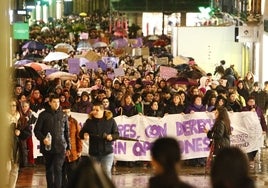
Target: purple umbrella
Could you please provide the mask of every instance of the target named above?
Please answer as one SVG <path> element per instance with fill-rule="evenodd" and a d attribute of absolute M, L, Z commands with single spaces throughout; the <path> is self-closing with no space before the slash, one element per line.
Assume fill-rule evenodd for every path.
<path fill-rule="evenodd" d="M 33 40 L 29 40 L 31 41 L 26 42 L 22 47 L 23 50 L 27 49 L 34 50 L 41 50 L 45 48 L 45 45 L 43 43 Z"/>
<path fill-rule="evenodd" d="M 111 44 L 112 47 L 116 49 L 120 48 L 124 48 L 128 46 L 128 42 L 126 38 L 121 38 L 114 40 Z"/>
<path fill-rule="evenodd" d="M 33 60 L 25 59 L 21 59 L 23 60 L 16 61 L 14 65 L 15 66 L 20 66 L 24 65 L 28 63 L 31 63 L 32 61 Z"/>

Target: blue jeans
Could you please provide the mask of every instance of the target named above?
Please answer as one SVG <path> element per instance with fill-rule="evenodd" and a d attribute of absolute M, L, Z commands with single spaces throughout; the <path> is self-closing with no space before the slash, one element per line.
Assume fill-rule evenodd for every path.
<path fill-rule="evenodd" d="M 110 179 L 112 176 L 111 172 L 114 158 L 114 154 L 112 152 L 111 154 L 105 155 L 91 156 L 93 159 L 100 163 L 103 169 Z"/>

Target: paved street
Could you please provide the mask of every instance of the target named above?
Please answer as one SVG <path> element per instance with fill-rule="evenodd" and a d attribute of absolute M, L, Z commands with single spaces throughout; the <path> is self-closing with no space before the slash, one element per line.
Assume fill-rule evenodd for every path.
<path fill-rule="evenodd" d="M 150 167 L 145 168 L 140 162 L 132 167 L 127 167 L 123 165 L 120 165 L 113 169 L 113 174 L 112 178 L 117 188 L 146 188 L 149 177 L 154 173 Z M 38 165 L 33 168 L 27 168 L 21 169 L 17 185 L 17 188 L 45 188 L 46 184 L 44 166 L 42 165 Z M 210 188 L 210 181 L 209 176 L 205 176 L 205 172 L 203 167 L 191 167 L 186 165 L 182 165 L 180 172 L 181 179 L 199 188 Z M 257 188 L 266 188 L 268 185 L 268 149 L 262 149 L 260 157 L 261 161 L 255 163 L 255 168 L 251 170 L 251 175 L 256 182 Z"/>

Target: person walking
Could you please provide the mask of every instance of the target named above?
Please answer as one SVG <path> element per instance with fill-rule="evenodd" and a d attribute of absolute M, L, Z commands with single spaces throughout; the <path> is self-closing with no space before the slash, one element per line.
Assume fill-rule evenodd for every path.
<path fill-rule="evenodd" d="M 33 115 L 32 111 L 30 108 L 30 103 L 27 101 L 25 101 L 21 103 L 21 107 L 20 118 L 18 121 L 18 124 L 16 130 L 18 133 L 19 142 L 19 146 L 21 154 L 20 165 L 22 167 L 27 167 L 34 166 L 33 146 L 32 135 L 32 127 L 34 123 L 35 123 L 37 118 Z"/>
<path fill-rule="evenodd" d="M 44 111 L 40 113 L 38 118 L 34 129 L 34 133 L 36 137 L 40 142 L 40 151 L 43 155 L 45 160 L 46 175 L 47 187 L 50 188 L 62 188 L 62 171 L 63 165 L 65 158 L 65 156 L 70 154 L 71 145 L 70 147 L 69 128 L 67 116 L 63 112 L 60 106 L 59 96 L 55 94 L 51 94 L 49 97 L 48 106 Z M 49 132 L 52 137 L 51 141 L 47 136 Z M 51 148 L 47 147 L 47 146 L 51 145 Z"/>
<path fill-rule="evenodd" d="M 175 138 L 167 137 L 161 137 L 163 138 L 159 138 L 152 144 L 150 152 L 151 154 L 151 161 L 152 167 L 154 170 L 154 176 L 149 179 L 149 188 L 172 188 L 176 187 L 183 188 L 192 188 L 192 186 L 186 183 L 179 179 L 179 175 L 177 171 L 178 166 L 181 161 L 181 154 L 180 147 L 177 140 Z"/>
<path fill-rule="evenodd" d="M 222 149 L 226 147 L 230 147 L 230 140 L 231 130 L 230 121 L 227 109 L 223 106 L 218 106 L 220 107 L 217 107 L 214 113 L 215 113 L 215 122 L 211 130 L 209 130 L 205 128 L 204 131 L 207 135 L 211 142 L 209 146 L 210 148 L 209 157 L 208 155 L 206 163 L 206 167 L 205 169 L 207 174 L 208 170 L 211 168 L 211 163 L 213 159 L 214 156 L 217 156 L 218 152 Z"/>
<path fill-rule="evenodd" d="M 216 156 L 220 149 L 221 149 L 225 147 L 230 147 L 230 140 L 231 130 L 230 121 L 227 109 L 225 107 L 221 106 L 218 106 L 215 112 L 215 122 L 211 130 L 209 130 L 205 128 L 204 131 L 207 135 L 208 138 L 211 139 L 211 144 L 213 144 L 214 150 L 213 154 Z"/>
<path fill-rule="evenodd" d="M 111 171 L 113 163 L 114 157 L 113 149 L 112 144 L 113 141 L 119 138 L 119 134 L 118 129 L 116 122 L 113 118 L 111 111 L 105 110 L 103 104 L 100 102 L 94 102 L 92 111 L 89 115 L 89 117 L 84 124 L 79 134 L 81 139 L 89 139 L 89 155 L 100 163 L 103 167 L 108 176 L 111 178 Z"/>
<path fill-rule="evenodd" d="M 70 152 L 67 152 L 67 153 L 63 168 L 63 187 L 67 187 L 68 184 L 74 176 L 75 171 L 78 166 L 80 160 L 82 149 L 82 141 L 79 136 L 79 133 L 81 129 L 81 127 L 76 119 L 71 116 L 71 106 L 69 105 L 70 106 L 65 106 L 63 109 L 63 111 L 68 117 L 69 130 L 70 136 L 70 140 L 71 148 Z"/>

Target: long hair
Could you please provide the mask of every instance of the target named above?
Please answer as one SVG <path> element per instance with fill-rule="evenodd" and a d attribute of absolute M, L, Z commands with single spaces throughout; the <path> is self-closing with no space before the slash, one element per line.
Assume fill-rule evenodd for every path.
<path fill-rule="evenodd" d="M 126 99 L 127 97 L 131 97 L 131 101 L 132 100 L 130 105 L 133 106 L 135 105 L 133 101 L 132 96 L 130 93 L 125 93 L 121 100 L 121 103 L 120 103 L 122 107 L 125 106 L 126 106 Z"/>
<path fill-rule="evenodd" d="M 216 156 L 211 169 L 211 179 L 212 187 L 215 188 L 253 188 L 255 187 L 254 182 L 250 177 L 249 175 L 249 171 L 248 166 L 249 166 L 247 157 L 243 152 L 242 150 L 237 147 L 231 147 L 233 146 L 229 147 L 222 148 Z"/>
<path fill-rule="evenodd" d="M 225 107 L 221 106 L 219 106 L 218 108 L 217 106 L 218 116 L 215 121 L 217 122 L 219 121 L 223 121 L 225 125 L 227 132 L 230 136 L 231 132 L 231 125 L 227 109 Z"/>

